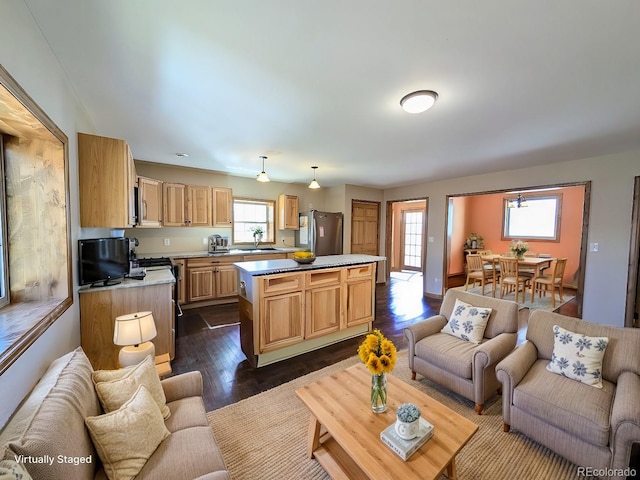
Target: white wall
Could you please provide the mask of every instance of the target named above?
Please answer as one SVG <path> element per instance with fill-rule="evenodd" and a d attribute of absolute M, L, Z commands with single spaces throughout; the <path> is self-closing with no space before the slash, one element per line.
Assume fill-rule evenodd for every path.
<path fill-rule="evenodd" d="M 537 167 L 454 179 L 436 182 L 426 182 L 401 188 L 385 190 L 385 201 L 424 196 L 429 197 L 427 235 L 435 237 L 435 242 L 428 244 L 425 280 L 425 292 L 440 295 L 442 291 L 442 284 L 446 236 L 445 221 L 446 195 L 538 186 L 560 183 L 591 181 L 591 197 L 588 242 L 599 242 L 599 251 L 587 253 L 583 313 L 583 318 L 589 321 L 618 326 L 624 325 L 632 205 L 634 177 L 640 175 L 640 151 L 572 161 Z"/>
<path fill-rule="evenodd" d="M 0 61 L 3 66 L 67 136 L 69 141 L 71 226 L 73 247 L 72 266 L 76 265 L 76 247 L 79 230 L 78 182 L 76 130 L 92 131 L 91 124 L 76 100 L 65 76 L 22 0 L 1 0 L 0 5 Z M 79 312 L 77 292 L 74 287 L 74 304 L 7 370 L 0 377 L 0 426 L 4 425 L 15 408 L 42 375 L 52 360 L 70 351 L 80 344 Z"/>

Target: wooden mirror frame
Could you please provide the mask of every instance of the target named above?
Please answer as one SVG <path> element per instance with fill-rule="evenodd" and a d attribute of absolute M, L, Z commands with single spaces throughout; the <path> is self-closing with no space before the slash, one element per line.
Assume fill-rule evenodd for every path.
<path fill-rule="evenodd" d="M 26 287 L 24 294 L 14 294 L 10 276 L 8 283 L 12 292 L 12 298 L 10 304 L 0 308 L 0 375 L 10 367 L 73 303 L 73 289 L 70 206 L 68 138 L 19 85 L 7 71 L 0 64 L 0 134 L 9 139 L 23 140 L 26 144 L 51 145 L 50 154 L 64 171 L 57 170 L 57 178 L 50 187 L 55 192 L 44 192 L 55 198 L 57 217 L 64 225 L 51 225 L 52 231 L 59 246 L 55 259 L 51 259 L 50 268 L 34 270 L 38 276 L 32 287 L 39 291 L 34 295 L 43 297 L 42 290 L 49 292 L 49 298 L 39 302 L 33 302 Z M 15 282 L 22 282 L 29 279 L 29 275 L 16 275 Z M 49 259 L 53 256 L 41 251 L 41 258 Z M 41 149 L 32 157 L 40 159 Z M 10 234 L 12 222 L 7 222 Z M 35 177 L 32 183 L 37 183 L 40 179 Z M 11 256 L 11 242 L 7 247 Z M 31 145 L 31 150 L 38 150 Z M 29 226 L 24 230 L 31 230 Z"/>

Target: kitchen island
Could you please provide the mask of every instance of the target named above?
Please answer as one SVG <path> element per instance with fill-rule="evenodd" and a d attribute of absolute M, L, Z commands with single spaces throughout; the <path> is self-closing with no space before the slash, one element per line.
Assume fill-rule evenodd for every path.
<path fill-rule="evenodd" d="M 252 366 L 259 367 L 317 349 L 371 331 L 375 315 L 375 294 L 376 264 L 385 257 L 366 255 L 334 255 L 317 257 L 312 264 L 301 264 L 289 259 L 242 262 L 233 263 L 238 270 L 239 307 L 241 348 Z"/>

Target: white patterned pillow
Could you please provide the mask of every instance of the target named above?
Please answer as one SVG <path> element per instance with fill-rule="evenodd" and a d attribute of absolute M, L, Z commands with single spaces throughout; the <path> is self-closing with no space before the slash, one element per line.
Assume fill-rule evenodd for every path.
<path fill-rule="evenodd" d="M 463 340 L 477 344 L 481 343 L 488 320 L 492 310 L 491 308 L 477 307 L 456 299 L 452 315 L 448 322 L 440 332 L 445 333 L 458 337 Z"/>
<path fill-rule="evenodd" d="M 608 342 L 608 337 L 590 337 L 564 329 L 555 324 L 553 328 L 554 336 L 554 347 L 550 363 L 545 367 L 550 371 L 597 388 L 602 388 L 602 362 Z"/>

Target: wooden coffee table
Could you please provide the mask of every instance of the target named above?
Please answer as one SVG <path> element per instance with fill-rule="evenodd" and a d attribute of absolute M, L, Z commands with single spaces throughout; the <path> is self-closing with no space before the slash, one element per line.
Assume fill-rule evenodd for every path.
<path fill-rule="evenodd" d="M 297 389 L 296 393 L 311 412 L 308 436 L 308 452 L 311 459 L 315 457 L 333 479 L 436 479 L 444 472 L 451 479 L 457 479 L 455 457 L 477 430 L 478 426 L 415 388 L 391 375 L 387 375 L 388 407 L 386 412 L 378 415 L 372 412 L 369 402 L 371 383 L 371 374 L 364 365 L 358 364 Z M 405 462 L 380 440 L 379 433 L 395 421 L 396 408 L 403 403 L 412 403 L 419 407 L 424 418 L 435 426 L 434 436 Z"/>

